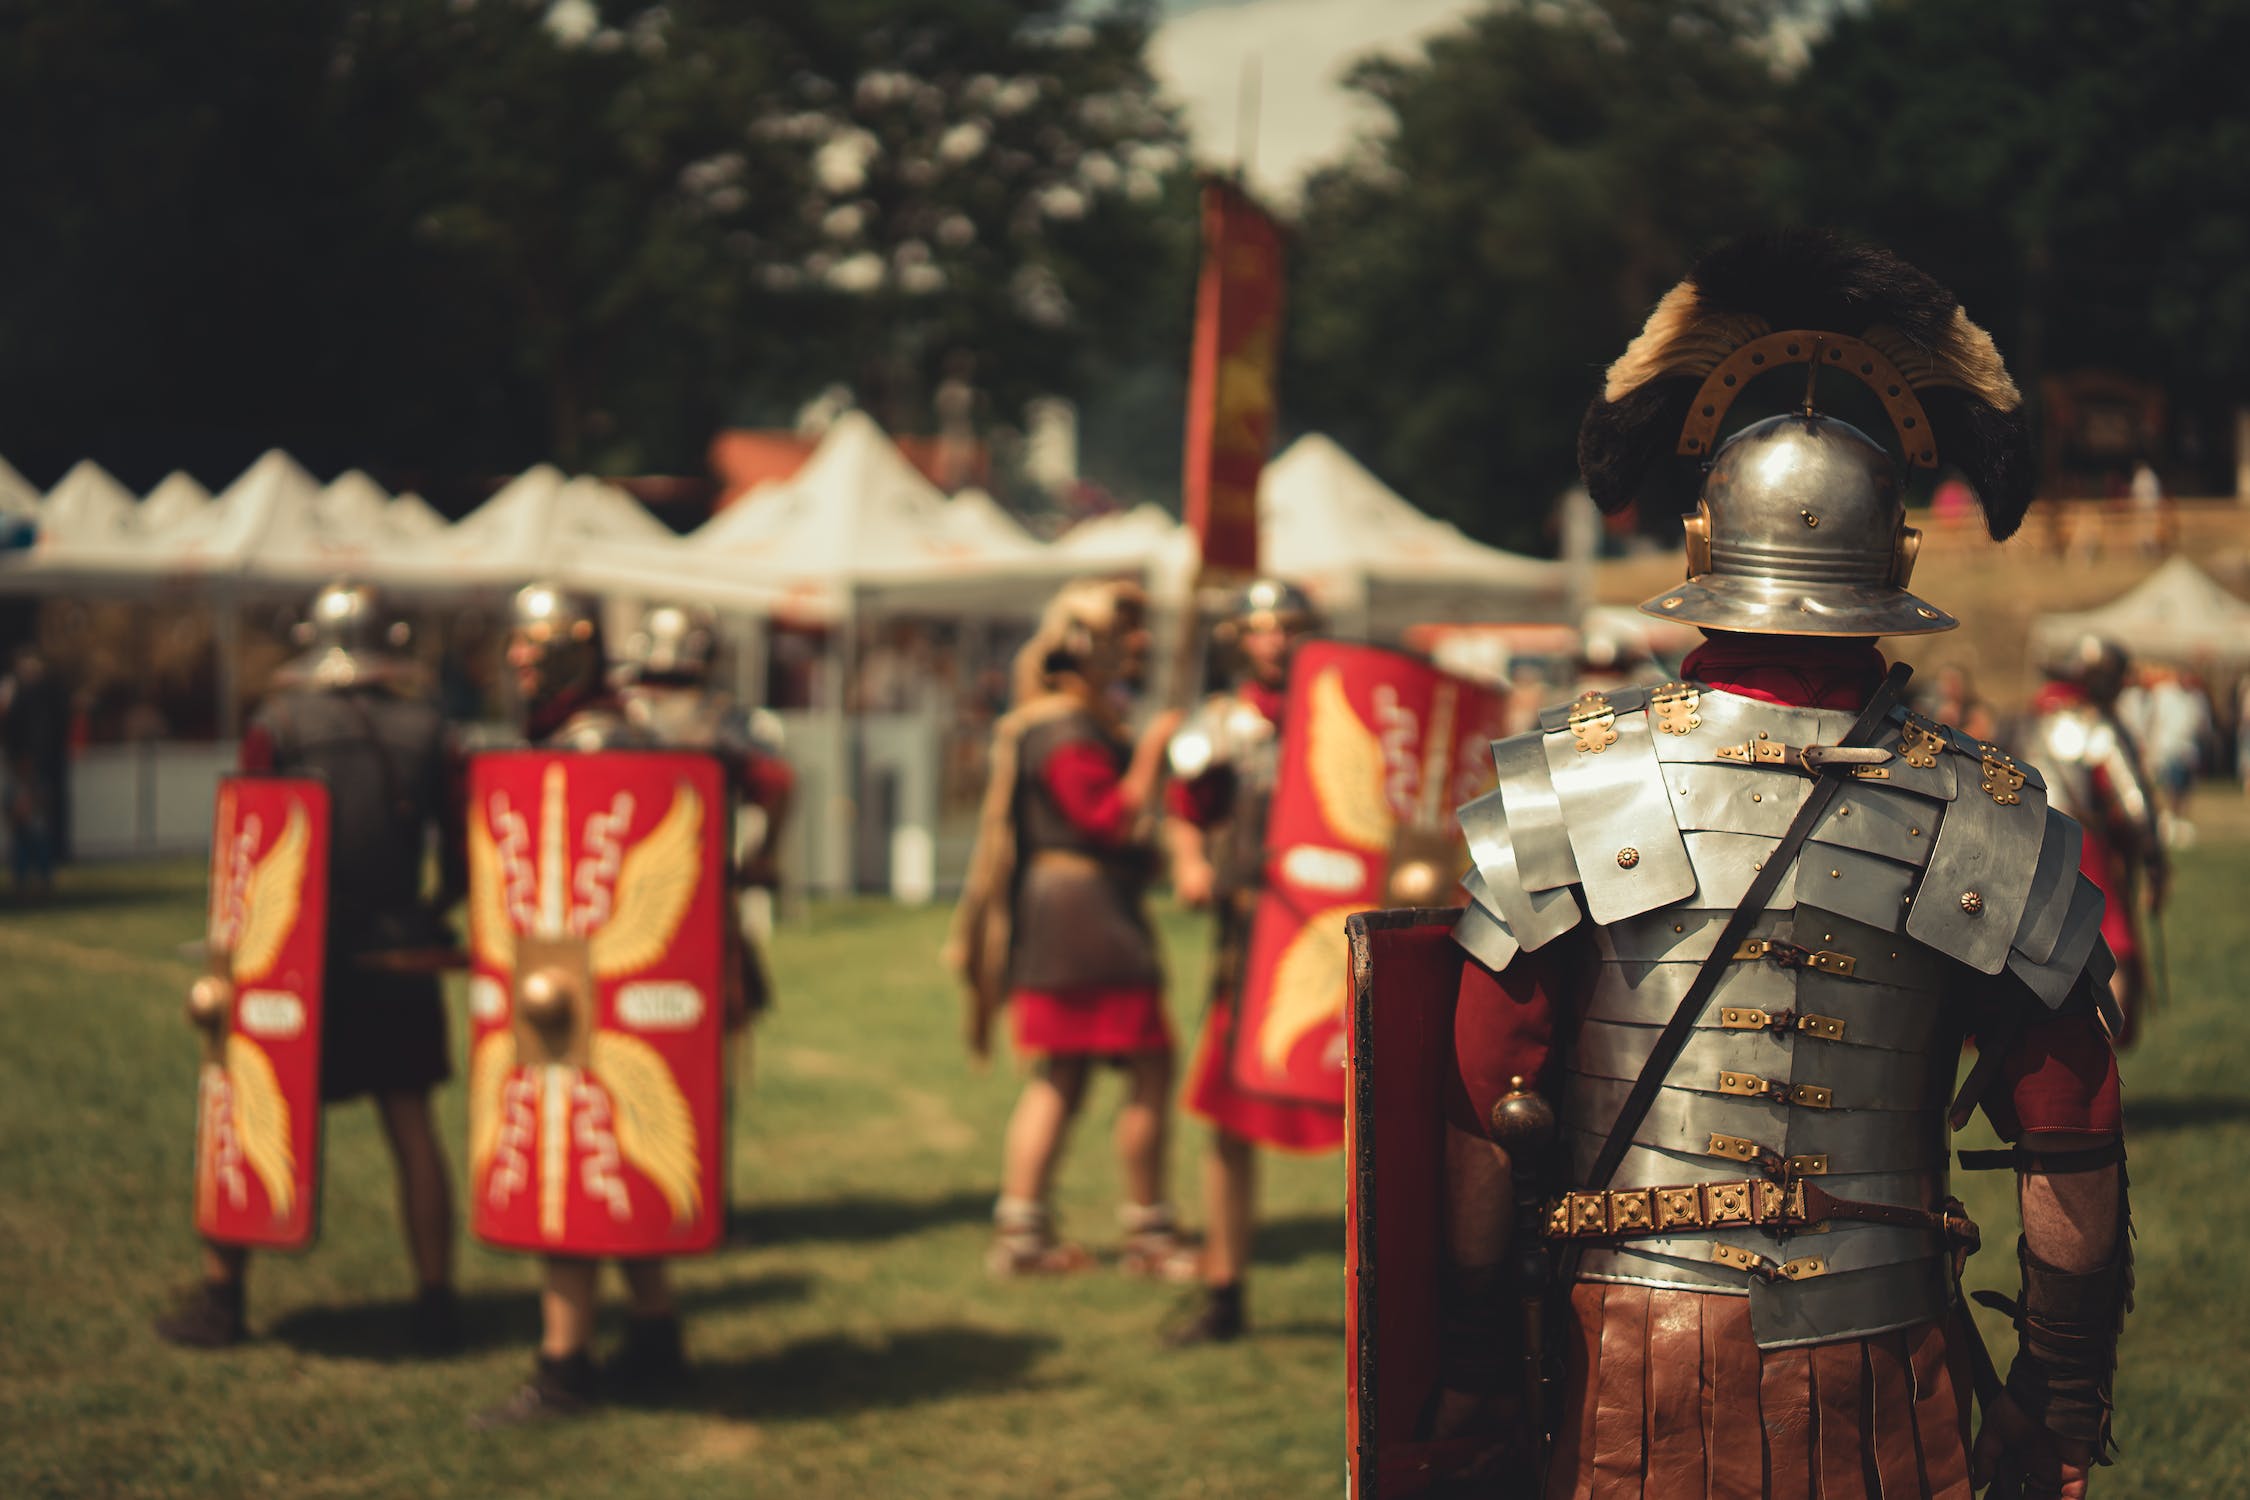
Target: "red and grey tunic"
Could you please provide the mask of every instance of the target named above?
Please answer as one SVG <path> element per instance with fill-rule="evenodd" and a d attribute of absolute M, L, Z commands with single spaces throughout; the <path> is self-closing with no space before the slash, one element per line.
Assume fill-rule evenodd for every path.
<path fill-rule="evenodd" d="M 1567 1366 L 1548 1499 L 1613 1495 L 1969 1496 L 1970 1381 L 1936 1234 L 1836 1222 L 1777 1251 L 1752 1230 L 1707 1225 L 1662 1237 L 1587 1242 L 1561 1340 Z M 1938 879 L 1947 850 L 1922 855 L 1933 801 L 1905 803 L 1898 860 L 1873 865 L 1853 844 L 1816 842 L 1818 877 L 1769 917 L 1836 949 L 1861 949 L 1843 978 L 1742 961 L 1720 996 L 1772 992 L 1835 1030 L 1793 1037 L 1699 1027 L 1641 1127 L 1613 1186 L 1715 1182 L 1745 1174 L 1720 1148 L 1739 1136 L 1787 1156 L 1836 1195 L 1937 1209 L 1946 1190 L 1941 1136 L 1957 1037 L 2003 1055 L 1982 1106 L 2002 1137 L 2035 1146 L 2045 1133 L 2113 1135 L 2122 1125 L 2115 1057 L 2091 1001 L 2096 970 L 2067 960 L 1951 970 L 1942 988 L 1923 987 L 1895 965 L 1929 965 L 1947 949 L 1922 949 L 1897 914 L 1838 915 L 1860 889 Z M 1665 964 L 1726 902 L 1687 902 L 1591 927 L 1572 922 L 1543 942 L 1463 943 L 1489 960 L 1466 963 L 1453 1017 L 1457 1072 L 1446 1088 L 1454 1127 L 1481 1134 L 1514 1076 L 1536 1077 L 1557 1104 L 1572 1172 L 1583 1170 L 1666 1009 Z M 1684 666 L 1703 691 L 1697 735 L 1731 734 L 1773 704 L 1777 726 L 1805 710 L 1857 710 L 1883 670 L 1871 645 L 1719 640 Z M 1684 798 L 1698 830 L 1716 815 L 1695 799 L 1758 786 L 1769 800 L 1789 783 L 1759 780 L 1685 735 L 1662 747 L 1663 795 Z M 1527 938 L 1550 911 L 1522 899 L 1541 877 L 1510 864 L 1501 896 Z M 1904 759 L 1849 802 L 1864 822 L 1915 782 Z M 1527 799 L 1509 854 L 1527 864 L 1549 859 Z M 2013 815 L 1968 778 L 1948 816 Z M 1803 1255 L 1771 1283 L 1728 1268 Z M 1761 1078 L 1699 1070 L 1759 1051 Z M 2073 897 L 2071 928 L 2090 946 L 2093 912 Z M 1730 836 L 1696 832 L 1690 854 L 1708 856 Z M 1631 870 L 1646 869 L 1655 840 L 1645 835 Z M 1838 875 L 1858 856 L 1857 888 Z M 1709 858 L 1701 882 L 1726 873 Z"/>
<path fill-rule="evenodd" d="M 1169 1050 L 1174 1044 L 1162 1000 L 1162 969 L 1144 899 L 1152 865 L 1151 851 L 1131 839 L 1132 814 L 1120 786 L 1130 751 L 1087 714 L 1075 711 L 1033 725 L 1023 733 L 1012 807 L 1017 849 L 1008 998 L 1018 1050 L 1036 1056 L 1113 1056 Z"/>
<path fill-rule="evenodd" d="M 1214 870 L 1213 903 L 1217 918 L 1208 1004 L 1186 1099 L 1189 1109 L 1224 1131 L 1267 1147 L 1308 1153 L 1338 1150 L 1345 1139 L 1343 1110 L 1247 1093 L 1236 1084 L 1231 1067 L 1238 996 L 1246 973 L 1251 923 L 1263 877 L 1266 828 L 1285 701 L 1282 691 L 1249 681 L 1236 691 L 1235 702 L 1259 715 L 1275 732 L 1256 751 L 1260 765 L 1244 765 L 1242 756 L 1217 764 L 1193 779 L 1175 780 L 1167 791 L 1167 812 L 1205 831 Z"/>

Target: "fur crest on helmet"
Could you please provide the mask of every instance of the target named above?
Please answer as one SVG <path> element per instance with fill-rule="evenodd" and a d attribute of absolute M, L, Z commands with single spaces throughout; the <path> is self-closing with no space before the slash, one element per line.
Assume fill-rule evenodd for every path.
<path fill-rule="evenodd" d="M 1642 331 L 1610 368 L 1580 427 L 1579 462 L 1591 495 L 1605 512 L 1618 512 L 1648 492 L 1692 506 L 1699 463 L 1673 453 L 1699 385 L 1737 349 L 1770 333 L 1799 330 L 1858 338 L 1890 360 L 1922 402 L 1940 460 L 1960 470 L 1979 495 L 1993 538 L 2004 539 L 2019 527 L 2032 498 L 2034 471 L 2022 399 L 1990 335 L 1969 319 L 1951 292 L 1897 255 L 1829 231 L 1799 229 L 1748 236 L 1715 250 L 1660 300 Z"/>

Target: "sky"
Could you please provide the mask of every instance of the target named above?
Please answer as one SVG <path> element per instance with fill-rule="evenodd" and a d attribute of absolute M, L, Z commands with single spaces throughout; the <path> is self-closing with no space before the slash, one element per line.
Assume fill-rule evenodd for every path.
<path fill-rule="evenodd" d="M 1245 65 L 1255 61 L 1260 99 L 1249 176 L 1253 187 L 1268 197 L 1291 202 L 1306 170 L 1344 155 L 1355 136 L 1380 115 L 1345 92 L 1340 81 L 1351 62 L 1373 51 L 1411 55 L 1428 36 L 1452 26 L 1480 7 L 1477 0 L 1167 0 L 1167 17 L 1153 37 L 1149 60 L 1166 93 L 1182 107 L 1195 151 L 1209 165 L 1232 165 L 1240 159 Z"/>

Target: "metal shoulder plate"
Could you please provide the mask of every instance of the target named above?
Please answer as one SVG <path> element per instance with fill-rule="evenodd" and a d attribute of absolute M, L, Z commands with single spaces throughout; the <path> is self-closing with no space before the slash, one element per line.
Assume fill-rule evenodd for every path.
<path fill-rule="evenodd" d="M 1252 743 L 1273 737 L 1273 726 L 1234 693 L 1208 695 L 1167 743 L 1167 757 L 1171 773 L 1184 780 L 1195 780 L 1218 767 L 1232 765 Z"/>

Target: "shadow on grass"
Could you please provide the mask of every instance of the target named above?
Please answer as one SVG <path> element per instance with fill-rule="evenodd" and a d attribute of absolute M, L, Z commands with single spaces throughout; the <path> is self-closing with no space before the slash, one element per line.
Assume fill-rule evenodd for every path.
<path fill-rule="evenodd" d="M 2133 1097 L 2128 1099 L 2125 1110 L 2127 1135 L 2190 1131 L 2206 1127 L 2250 1121 L 2250 1099 L 2209 1096 Z"/>
<path fill-rule="evenodd" d="M 389 1363 L 422 1361 L 432 1357 L 415 1346 L 411 1303 L 391 1300 L 297 1308 L 274 1320 L 263 1335 L 302 1352 L 324 1357 Z M 462 1353 L 512 1347 L 528 1349 L 540 1339 L 540 1320 L 536 1276 L 528 1276 L 522 1292 L 472 1292 L 460 1298 Z M 675 1298 L 683 1314 L 801 1300 L 810 1294 L 812 1279 L 800 1274 L 783 1274 L 675 1288 Z"/>
<path fill-rule="evenodd" d="M 1287 1216 L 1261 1222 L 1256 1228 L 1252 1263 L 1259 1265 L 1287 1265 L 1318 1258 L 1337 1259 L 1343 1255 L 1345 1244 L 1345 1227 L 1342 1215 L 1331 1213 L 1312 1213 Z"/>
<path fill-rule="evenodd" d="M 728 1242 L 733 1245 L 764 1246 L 807 1243 L 869 1243 L 908 1236 L 925 1230 L 988 1220 L 993 1200 L 988 1192 L 963 1190 L 935 1199 L 857 1196 L 790 1203 L 749 1205 L 729 1213 Z"/>
<path fill-rule="evenodd" d="M 1052 1336 L 955 1325 L 893 1332 L 879 1339 L 861 1340 L 838 1334 L 801 1340 L 771 1354 L 743 1359 L 695 1362 L 691 1383 L 661 1397 L 621 1400 L 619 1404 L 704 1412 L 714 1416 L 765 1422 L 822 1418 L 860 1412 L 903 1408 L 927 1401 L 1022 1388 L 1035 1361 L 1059 1345 Z"/>
<path fill-rule="evenodd" d="M 77 885 L 67 875 L 59 877 L 54 891 L 44 894 L 29 893 L 9 888 L 0 888 L 0 914 L 33 914 L 52 915 L 115 908 L 145 908 L 176 899 L 185 887 L 152 883 Z"/>

